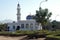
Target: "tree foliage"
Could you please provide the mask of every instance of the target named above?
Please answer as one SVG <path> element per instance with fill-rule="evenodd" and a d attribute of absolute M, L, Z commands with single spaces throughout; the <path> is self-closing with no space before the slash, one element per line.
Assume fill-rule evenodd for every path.
<path fill-rule="evenodd" d="M 42 25 L 46 24 L 50 17 L 51 17 L 52 13 L 47 10 L 49 9 L 45 9 L 39 8 L 39 10 L 36 10 L 35 18 L 37 22 L 42 24 Z"/>
<path fill-rule="evenodd" d="M 60 22 L 59 22 L 55 20 L 53 20 L 52 23 L 52 28 L 60 29 Z"/>
<path fill-rule="evenodd" d="M 4 31 L 7 30 L 7 24 L 0 24 L 0 31 Z"/>

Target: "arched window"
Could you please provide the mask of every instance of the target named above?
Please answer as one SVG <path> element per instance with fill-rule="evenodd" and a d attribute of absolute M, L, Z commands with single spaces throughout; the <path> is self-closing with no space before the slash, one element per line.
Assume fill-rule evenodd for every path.
<path fill-rule="evenodd" d="M 7 30 L 8 32 L 10 27 L 8 25 Z"/>
<path fill-rule="evenodd" d="M 30 26 L 32 27 L 33 25 L 31 22 Z"/>
<path fill-rule="evenodd" d="M 15 26 L 13 26 L 13 29 L 15 29 Z"/>
<path fill-rule="evenodd" d="M 33 29 L 33 24 L 31 22 L 30 27 L 32 31 Z"/>
<path fill-rule="evenodd" d="M 20 30 L 20 26 L 17 26 L 16 30 Z"/>
<path fill-rule="evenodd" d="M 21 28 L 24 28 L 24 24 L 21 24 Z"/>
<path fill-rule="evenodd" d="M 26 24 L 26 28 L 29 28 L 29 24 Z"/>

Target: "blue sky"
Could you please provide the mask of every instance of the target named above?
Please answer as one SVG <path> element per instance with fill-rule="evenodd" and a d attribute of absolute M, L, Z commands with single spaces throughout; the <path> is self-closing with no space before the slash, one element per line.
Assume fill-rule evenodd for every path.
<path fill-rule="evenodd" d="M 18 0 L 0 0 L 0 20 L 7 20 L 8 19 L 17 21 L 16 20 L 17 9 L 16 11 Z M 32 16 L 34 14 L 36 14 L 36 10 L 40 9 L 39 8 L 39 5 L 41 1 L 45 1 L 43 0 L 19 0 L 20 5 L 21 9 L 21 20 L 25 20 L 26 16 L 30 14 L 31 12 Z M 48 0 L 47 2 L 43 2 L 41 5 L 42 8 L 45 9 L 43 8 L 48 8 L 50 13 L 51 11 L 52 13 L 52 17 L 51 18 L 52 20 L 57 19 L 55 20 L 60 21 L 60 0 Z"/>

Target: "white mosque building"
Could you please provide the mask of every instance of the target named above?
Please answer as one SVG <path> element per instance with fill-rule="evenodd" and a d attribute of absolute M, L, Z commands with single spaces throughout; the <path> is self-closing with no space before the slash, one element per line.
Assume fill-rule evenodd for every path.
<path fill-rule="evenodd" d="M 13 31 L 20 30 L 42 30 L 42 26 L 39 26 L 37 22 L 32 18 L 33 16 L 32 15 L 28 15 L 26 18 L 26 20 L 21 20 L 20 21 L 21 17 L 20 9 L 21 11 L 20 6 L 18 2 L 17 7 L 17 22 L 13 21 L 15 22 L 10 23 L 9 22 L 7 27 L 9 31 Z"/>

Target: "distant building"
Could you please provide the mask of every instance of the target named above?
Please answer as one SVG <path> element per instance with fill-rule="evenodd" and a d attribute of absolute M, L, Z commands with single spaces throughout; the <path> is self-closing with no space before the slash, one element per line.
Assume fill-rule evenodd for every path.
<path fill-rule="evenodd" d="M 13 23 L 8 23 L 8 26 L 7 27 L 9 31 L 13 31 L 20 30 L 42 30 L 42 26 L 39 26 L 37 22 L 33 19 L 33 15 L 28 15 L 26 18 L 26 20 L 19 20 L 21 19 L 21 15 L 20 11 L 21 9 L 19 3 L 17 5 L 17 22 L 14 21 Z"/>

